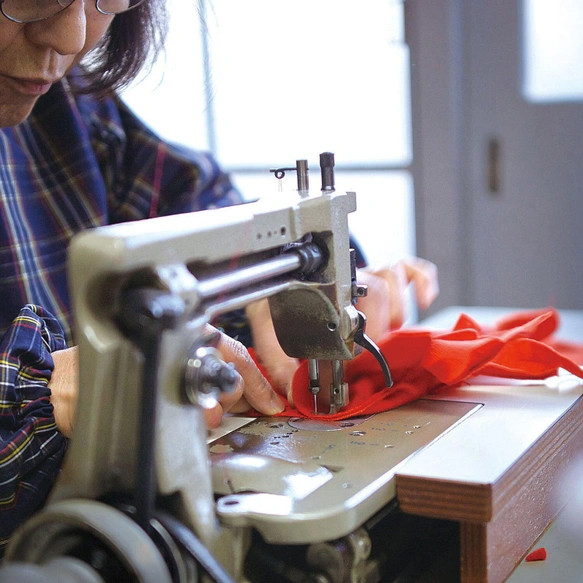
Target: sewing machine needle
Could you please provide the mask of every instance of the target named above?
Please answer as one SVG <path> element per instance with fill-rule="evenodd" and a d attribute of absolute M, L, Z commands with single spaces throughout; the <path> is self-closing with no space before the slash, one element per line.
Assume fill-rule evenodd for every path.
<path fill-rule="evenodd" d="M 319 365 L 318 360 L 314 359 L 308 359 L 308 371 L 310 386 L 310 392 L 312 393 L 314 400 L 314 414 L 317 414 L 318 410 L 317 403 L 317 397 L 320 391 L 319 380 Z"/>

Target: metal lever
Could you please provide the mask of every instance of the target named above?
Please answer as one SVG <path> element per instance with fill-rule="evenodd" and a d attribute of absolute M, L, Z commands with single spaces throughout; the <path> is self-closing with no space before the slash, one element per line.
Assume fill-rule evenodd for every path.
<path fill-rule="evenodd" d="M 377 345 L 365 334 L 366 322 L 366 318 L 363 313 L 359 311 L 358 316 L 359 319 L 357 329 L 353 340 L 372 354 L 381 367 L 383 374 L 386 388 L 391 388 L 393 384 L 392 376 L 387 362 Z"/>

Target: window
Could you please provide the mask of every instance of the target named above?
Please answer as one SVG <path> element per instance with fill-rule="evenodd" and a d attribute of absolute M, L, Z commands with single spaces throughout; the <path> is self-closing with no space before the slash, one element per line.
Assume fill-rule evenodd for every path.
<path fill-rule="evenodd" d="M 527 99 L 534 102 L 551 102 L 583 99 L 583 37 L 580 32 L 583 27 L 583 4 L 578 0 L 523 0 L 523 40 L 524 93 Z"/>
<path fill-rule="evenodd" d="M 311 188 L 319 188 L 318 153 L 328 150 L 336 154 L 336 188 L 356 191 L 358 210 L 349 218 L 353 232 L 373 265 L 385 265 L 414 252 L 413 183 L 408 169 L 411 159 L 408 50 L 404 42 L 404 12 L 401 0 L 331 0 L 280 2 L 265 0 L 230 0 L 190 2 L 167 0 L 171 21 L 167 52 L 147 78 L 125 91 L 125 98 L 135 111 L 166 139 L 212 151 L 249 201 L 268 192 L 277 194 L 278 186 L 269 168 L 295 165 L 296 159 L 309 159 Z M 295 188 L 295 178 L 284 178 L 284 188 Z"/>

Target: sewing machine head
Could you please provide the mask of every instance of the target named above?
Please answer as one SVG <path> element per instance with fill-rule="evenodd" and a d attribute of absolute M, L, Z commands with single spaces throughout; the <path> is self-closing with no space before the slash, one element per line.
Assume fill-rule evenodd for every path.
<path fill-rule="evenodd" d="M 308 359 L 315 412 L 336 412 L 349 402 L 348 389 L 343 380 L 343 362 L 353 358 L 363 346 L 375 352 L 380 363 L 388 370 L 381 355 L 364 334 L 365 320 L 355 307 L 356 300 L 366 293 L 366 287 L 357 284 L 354 256 L 349 244 L 348 214 L 356 209 L 355 192 L 339 193 L 334 189 L 333 154 L 321 154 L 322 186 L 320 192 L 309 191 L 307 163 L 303 160 L 296 163 L 298 190 L 291 195 L 272 195 L 248 205 L 110 226 L 79 236 L 71 247 L 71 279 L 81 344 L 85 336 L 90 337 L 92 346 L 104 337 L 120 343 L 149 333 L 138 328 L 143 319 L 140 310 L 149 311 L 148 301 L 170 301 L 177 312 L 172 315 L 171 329 L 185 328 L 193 343 L 192 353 L 203 341 L 205 326 L 221 314 L 242 307 L 255 300 L 268 298 L 277 337 L 284 351 L 291 357 Z M 320 374 L 327 378 L 328 391 L 320 391 Z M 157 323 L 151 334 L 161 333 Z M 86 270 L 89 264 L 92 272 L 88 279 Z M 291 169 L 278 169 L 277 175 Z"/>

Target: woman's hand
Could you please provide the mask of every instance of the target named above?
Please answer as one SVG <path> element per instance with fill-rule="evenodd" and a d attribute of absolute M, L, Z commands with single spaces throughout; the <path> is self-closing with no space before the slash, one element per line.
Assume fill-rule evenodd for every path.
<path fill-rule="evenodd" d="M 79 366 L 78 347 L 73 347 L 68 349 L 56 351 L 52 353 L 54 367 L 48 387 L 51 391 L 51 395 L 50 399 L 53 406 L 55 421 L 60 432 L 65 436 L 70 438 L 73 431 L 73 424 L 77 401 L 79 384 Z"/>
<path fill-rule="evenodd" d="M 357 275 L 358 283 L 368 285 L 368 296 L 358 299 L 357 308 L 364 313 L 367 318 L 366 334 L 376 342 L 389 331 L 401 327 L 406 318 L 405 290 L 412 283 L 414 287 L 415 301 L 420 309 L 427 309 L 435 299 L 439 292 L 437 269 L 434 264 L 426 260 L 416 257 L 403 260 L 391 267 L 375 271 L 364 269 L 359 270 Z"/>
<path fill-rule="evenodd" d="M 256 366 L 244 345 L 226 335 L 221 333 L 217 349 L 225 362 L 233 363 L 240 377 L 237 387 L 231 393 L 223 393 L 219 396 L 217 405 L 211 409 L 204 409 L 204 414 L 207 427 L 212 428 L 217 427 L 220 423 L 225 412 L 242 413 L 252 408 L 266 415 L 274 415 L 281 412 L 284 408 L 284 404 L 280 397 L 276 394 L 269 383 Z"/>
<path fill-rule="evenodd" d="M 275 390 L 286 397 L 289 403 L 293 405 L 292 392 L 292 378 L 299 364 L 297 359 L 290 357 L 283 351 L 277 339 L 267 300 L 260 300 L 246 306 L 246 315 L 250 325 L 253 341 L 253 348 L 261 365 L 264 367 Z"/>

